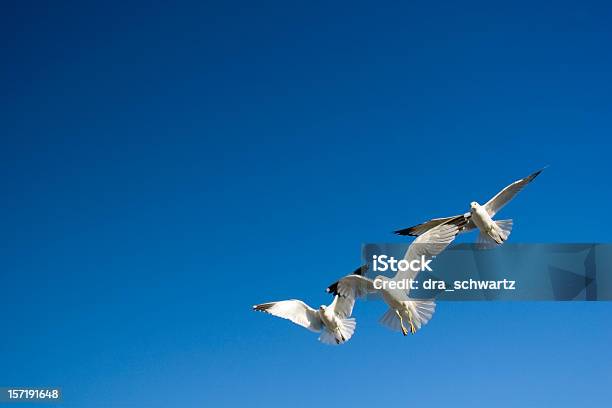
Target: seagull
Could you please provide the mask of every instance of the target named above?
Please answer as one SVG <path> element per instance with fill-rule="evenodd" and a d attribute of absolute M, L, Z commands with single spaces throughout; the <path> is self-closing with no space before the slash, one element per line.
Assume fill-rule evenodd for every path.
<path fill-rule="evenodd" d="M 435 310 L 435 303 L 432 299 L 418 300 L 409 298 L 409 288 L 399 288 L 397 284 L 402 281 L 407 282 L 414 279 L 419 271 L 410 269 L 404 270 L 400 269 L 392 279 L 378 274 L 374 280 L 363 276 L 365 268 L 360 268 L 350 275 L 344 277 L 327 288 L 328 292 L 350 299 L 364 296 L 369 293 L 380 293 L 389 309 L 380 319 L 381 324 L 393 330 L 400 331 L 405 337 L 408 333 L 403 321 L 408 321 L 410 328 L 410 333 L 414 333 L 430 320 Z M 455 224 L 442 224 L 433 228 L 416 238 L 409 247 L 403 259 L 409 262 L 426 258 L 431 259 L 443 251 L 453 240 L 460 230 Z M 390 281 L 396 284 L 391 286 Z"/>
<path fill-rule="evenodd" d="M 287 319 L 314 332 L 321 332 L 319 339 L 322 343 L 334 345 L 341 344 L 349 340 L 352 336 L 355 330 L 356 322 L 354 318 L 350 317 L 354 304 L 354 299 L 340 296 L 335 296 L 333 301 L 329 306 L 321 305 L 318 310 L 312 308 L 302 301 L 294 299 L 260 304 L 253 306 L 253 310 L 267 313 L 282 318 Z"/>
<path fill-rule="evenodd" d="M 453 224 L 458 226 L 461 232 L 466 232 L 478 228 L 480 232 L 478 239 L 478 243 L 486 247 L 500 245 L 507 239 L 511 232 L 513 224 L 513 219 L 494 221 L 492 218 L 528 184 L 536 178 L 543 170 L 543 168 L 522 179 L 515 181 L 503 189 L 486 203 L 483 206 L 473 200 L 470 204 L 470 211 L 464 214 L 449 217 L 432 219 L 424 223 L 408 228 L 395 231 L 396 234 L 401 235 L 419 236 L 432 228 L 442 224 Z"/>

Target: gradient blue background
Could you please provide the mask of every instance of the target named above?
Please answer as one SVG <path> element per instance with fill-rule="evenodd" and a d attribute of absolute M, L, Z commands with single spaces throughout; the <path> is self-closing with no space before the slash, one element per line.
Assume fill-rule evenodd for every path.
<path fill-rule="evenodd" d="M 612 64 L 611 7 L 604 2 L 481 2 L 436 4 L 293 2 L 189 2 L 171 6 L 160 2 L 36 3 L 5 2 L 1 15 L 0 114 L 2 194 L 0 386 L 53 385 L 64 387 L 65 407 L 388 406 L 604 406 L 609 404 L 612 328 L 610 303 L 442 303 L 427 328 L 408 339 L 377 325 L 385 306 L 377 303 L 357 304 L 358 334 L 343 347 L 327 347 L 316 341 L 316 335 L 285 321 L 250 311 L 253 303 L 299 297 L 314 306 L 330 301 L 323 288 L 358 265 L 362 242 L 403 242 L 389 232 L 430 218 L 464 211 L 471 200 L 485 201 L 501 187 L 547 164 L 549 168 L 499 215 L 516 218 L 511 242 L 609 242 Z"/>

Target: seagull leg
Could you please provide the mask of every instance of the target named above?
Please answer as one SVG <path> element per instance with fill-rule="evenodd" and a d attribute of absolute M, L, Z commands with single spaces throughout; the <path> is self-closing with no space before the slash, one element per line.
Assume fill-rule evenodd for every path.
<path fill-rule="evenodd" d="M 408 310 L 409 321 L 410 329 L 411 334 L 415 334 L 416 333 L 416 329 L 413 323 L 412 311 Z"/>
<path fill-rule="evenodd" d="M 498 244 L 504 243 L 502 242 L 504 241 L 499 238 L 501 237 L 499 237 L 494 234 L 495 228 L 494 224 L 492 224 L 488 227 L 487 232 L 487 234 L 492 240 Z"/>
<path fill-rule="evenodd" d="M 395 310 L 396 314 L 398 317 L 400 321 L 401 329 L 404 336 L 406 336 L 408 332 L 406 328 L 405 328 L 403 323 L 403 319 L 401 315 L 398 310 Z"/>
<path fill-rule="evenodd" d="M 346 340 L 344 336 L 338 327 L 336 330 L 337 334 L 341 337 L 340 338 L 339 340 L 337 336 L 336 339 L 336 343 L 339 344 L 342 342 L 345 342 Z"/>

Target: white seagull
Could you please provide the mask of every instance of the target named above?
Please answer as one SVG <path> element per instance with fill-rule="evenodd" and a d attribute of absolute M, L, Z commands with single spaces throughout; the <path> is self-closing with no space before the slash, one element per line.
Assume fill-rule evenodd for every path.
<path fill-rule="evenodd" d="M 464 214 L 449 217 L 432 219 L 424 223 L 408 228 L 395 231 L 397 235 L 405 235 L 418 236 L 435 227 L 442 224 L 456 224 L 462 233 L 477 228 L 481 231 L 478 238 L 478 243 L 487 246 L 493 246 L 502 244 L 507 239 L 511 232 L 513 224 L 512 219 L 493 221 L 492 217 L 497 213 L 523 189 L 528 184 L 536 178 L 543 170 L 542 169 L 522 179 L 516 181 L 506 187 L 498 193 L 485 204 L 481 205 L 474 201 L 470 203 L 470 211 Z"/>
<path fill-rule="evenodd" d="M 415 278 L 420 270 L 406 269 L 399 269 L 393 279 L 380 275 L 373 280 L 363 276 L 361 270 L 357 270 L 351 275 L 346 276 L 328 287 L 327 291 L 349 299 L 364 296 L 369 293 L 380 293 L 389 309 L 380 319 L 381 324 L 393 330 L 401 331 L 405 337 L 408 333 L 403 321 L 408 321 L 412 335 L 430 320 L 435 310 L 435 302 L 431 300 L 418 300 L 409 298 L 409 282 Z M 455 224 L 443 224 L 431 229 L 415 239 L 408 249 L 403 259 L 409 262 L 425 259 L 431 259 L 444 250 L 453 240 L 458 233 L 459 229 Z M 401 287 L 399 282 L 405 282 Z"/>
<path fill-rule="evenodd" d="M 339 296 L 335 296 L 333 301 L 329 306 L 321 305 L 317 311 L 301 301 L 296 299 L 260 304 L 253 306 L 253 310 L 260 311 L 292 321 L 292 322 L 315 332 L 322 332 L 318 340 L 324 343 L 334 345 L 341 344 L 349 340 L 355 331 L 356 323 L 355 319 L 351 317 L 354 302 L 354 298 L 347 298 Z"/>

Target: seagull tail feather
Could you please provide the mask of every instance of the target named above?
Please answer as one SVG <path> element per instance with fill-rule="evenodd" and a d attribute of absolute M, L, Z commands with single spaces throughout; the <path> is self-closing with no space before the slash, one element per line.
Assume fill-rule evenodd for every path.
<path fill-rule="evenodd" d="M 419 329 L 424 325 L 428 323 L 432 316 L 435 311 L 436 303 L 432 300 L 413 300 L 409 302 L 413 303 L 417 314 L 413 318 L 413 322 L 417 329 Z"/>
<path fill-rule="evenodd" d="M 353 336 L 356 326 L 356 322 L 355 318 L 350 317 L 352 318 L 349 318 L 341 319 L 340 326 L 339 324 L 339 329 L 341 336 L 344 340 L 342 341 L 347 341 Z"/>
<path fill-rule="evenodd" d="M 507 240 L 512 230 L 513 225 L 513 221 L 512 219 L 508 219 L 506 220 L 502 220 L 496 221 L 497 226 L 500 228 L 501 232 L 501 237 L 503 241 Z"/>
<path fill-rule="evenodd" d="M 339 344 L 336 340 L 336 339 L 333 333 L 326 328 L 324 328 L 318 340 L 325 344 L 331 345 L 335 345 Z"/>
<path fill-rule="evenodd" d="M 340 319 L 339 323 L 338 328 L 335 332 L 330 331 L 327 327 L 324 328 L 319 338 L 322 343 L 330 345 L 338 345 L 343 343 L 349 340 L 352 336 L 355 330 L 356 326 L 356 322 L 354 318 L 346 318 L 344 319 Z"/>
<path fill-rule="evenodd" d="M 388 309 L 381 317 L 379 320 L 379 323 L 393 331 L 401 331 L 401 327 L 400 322 L 398 318 L 394 309 Z"/>

